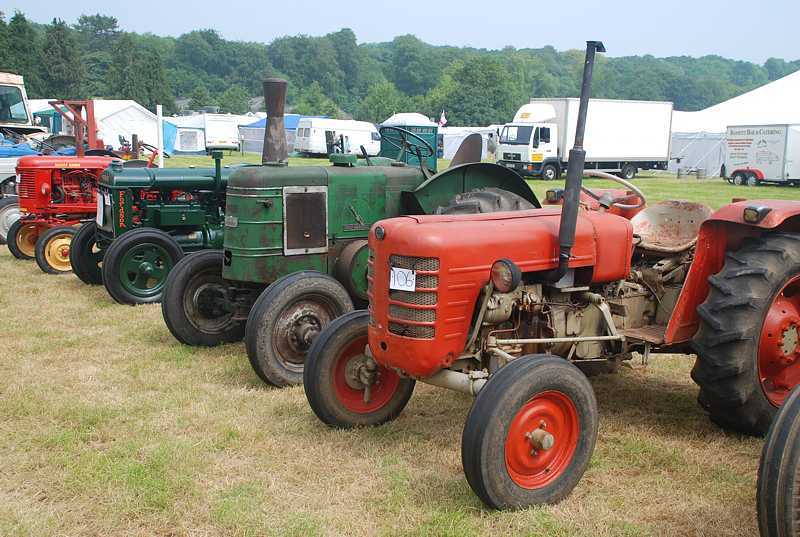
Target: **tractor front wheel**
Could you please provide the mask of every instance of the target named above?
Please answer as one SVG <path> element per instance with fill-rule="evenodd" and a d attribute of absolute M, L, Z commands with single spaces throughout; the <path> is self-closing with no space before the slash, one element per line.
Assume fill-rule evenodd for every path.
<path fill-rule="evenodd" d="M 143 303 L 160 302 L 167 275 L 183 256 L 182 248 L 173 237 L 162 231 L 150 228 L 140 228 L 125 233 L 115 240 L 105 253 L 102 266 L 102 277 L 104 286 L 110 295 L 119 303 L 133 305 Z"/>
<path fill-rule="evenodd" d="M 89 221 L 82 225 L 72 239 L 69 258 L 74 274 L 83 282 L 90 285 L 98 285 L 102 283 L 102 276 L 101 265 L 103 257 L 103 251 L 98 248 L 96 240 L 96 232 L 97 226 L 95 221 Z"/>
<path fill-rule="evenodd" d="M 400 377 L 396 371 L 377 364 L 365 351 L 368 341 L 368 311 L 361 310 L 351 312 L 334 321 L 322 332 L 309 350 L 303 374 L 303 382 L 306 396 L 312 409 L 319 419 L 331 427 L 350 428 L 358 426 L 376 426 L 395 419 L 407 404 L 413 392 L 415 383 L 413 379 Z"/>
<path fill-rule="evenodd" d="M 761 537 L 797 537 L 800 533 L 800 388 L 796 388 L 780 410 L 771 428 L 762 451 L 758 474 L 757 495 L 757 511 Z"/>
<path fill-rule="evenodd" d="M 5 244 L 8 233 L 12 224 L 20 218 L 18 198 L 14 197 L 4 197 L 0 199 L 0 244 Z"/>
<path fill-rule="evenodd" d="M 18 219 L 10 226 L 7 237 L 7 245 L 9 250 L 16 259 L 27 260 L 34 259 L 36 251 L 36 244 L 39 237 L 47 227 L 43 224 L 27 222 L 24 220 Z"/>
<path fill-rule="evenodd" d="M 303 381 L 303 367 L 308 350 L 321 331 L 335 319 L 353 309 L 352 300 L 340 283 L 328 275 L 313 271 L 303 271 L 288 275 L 271 284 L 256 300 L 248 317 L 245 333 L 246 350 L 252 366 L 260 378 L 270 384 L 280 387 L 299 384 Z"/>
<path fill-rule="evenodd" d="M 38 265 L 43 272 L 50 274 L 62 274 L 70 272 L 72 269 L 70 262 L 70 250 L 72 240 L 76 232 L 74 228 L 70 226 L 57 226 L 49 229 L 38 238 L 35 249 L 35 258 Z"/>
<path fill-rule="evenodd" d="M 189 255 L 180 260 L 169 274 L 165 283 L 162 301 L 162 314 L 168 328 L 175 338 L 182 343 L 194 346 L 215 346 L 223 343 L 240 341 L 244 334 L 244 322 L 233 318 L 233 311 L 228 299 L 228 284 L 222 277 L 223 252 L 218 250 L 204 250 Z"/>
<path fill-rule="evenodd" d="M 800 234 L 777 232 L 746 240 L 739 250 L 728 253 L 722 270 L 709 278 L 709 293 L 705 302 L 698 308 L 699 328 L 692 343 L 698 356 L 691 374 L 700 388 L 699 401 L 718 425 L 748 434 L 765 435 L 778 409 L 794 386 L 800 383 Z"/>
<path fill-rule="evenodd" d="M 573 365 L 562 358 L 543 355 L 531 355 L 516 359 L 499 370 L 479 393 L 469 413 L 462 437 L 462 463 L 469 485 L 484 503 L 495 509 L 522 508 L 534 505 L 555 503 L 567 497 L 584 474 L 594 449 L 598 432 L 598 409 L 593 389 L 587 378 Z"/>

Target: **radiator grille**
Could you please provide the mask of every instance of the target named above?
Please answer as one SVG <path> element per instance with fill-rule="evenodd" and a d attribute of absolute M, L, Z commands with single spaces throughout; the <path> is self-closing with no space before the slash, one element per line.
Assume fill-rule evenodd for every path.
<path fill-rule="evenodd" d="M 439 271 L 439 258 L 428 258 L 394 255 L 390 255 L 390 265 L 399 268 L 426 271 Z"/>
<path fill-rule="evenodd" d="M 392 304 L 389 307 L 389 316 L 396 319 L 409 320 L 419 322 L 435 322 L 436 318 L 436 311 L 431 309 L 418 309 Z"/>
<path fill-rule="evenodd" d="M 36 197 L 35 172 L 33 171 L 23 171 L 20 175 L 20 181 L 18 187 L 18 193 L 20 198 L 32 199 Z"/>
<path fill-rule="evenodd" d="M 389 290 L 389 300 L 399 303 L 389 304 L 388 314 L 391 319 L 388 323 L 389 332 L 398 336 L 419 339 L 433 339 L 435 335 L 435 323 L 437 319 L 436 308 L 426 308 L 420 309 L 419 306 L 436 306 L 438 298 L 438 286 L 439 280 L 437 274 L 416 274 L 416 289 L 425 289 L 425 291 L 409 291 Z M 388 263 L 393 267 L 426 272 L 439 272 L 440 263 L 438 258 L 391 255 Z M 418 323 L 431 323 L 422 325 L 418 324 L 411 324 L 403 321 Z"/>
<path fill-rule="evenodd" d="M 405 337 L 421 339 L 434 339 L 434 327 L 430 326 L 408 325 L 393 322 L 389 322 L 389 331 L 396 335 Z"/>
<path fill-rule="evenodd" d="M 435 305 L 437 300 L 437 293 L 433 292 L 416 292 L 391 290 L 389 296 L 391 300 L 417 305 Z"/>

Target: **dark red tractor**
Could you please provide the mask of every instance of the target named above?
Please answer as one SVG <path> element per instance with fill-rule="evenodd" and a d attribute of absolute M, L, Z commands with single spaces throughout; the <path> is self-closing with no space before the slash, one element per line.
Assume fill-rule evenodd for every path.
<path fill-rule="evenodd" d="M 762 200 L 732 203 L 715 212 L 700 204 L 672 200 L 647 206 L 645 197 L 635 186 L 601 172 L 586 172 L 620 181 L 638 200 L 593 192 L 582 185 L 584 162 L 583 139 L 594 55 L 603 44 L 589 41 L 574 148 L 571 152 L 562 205 L 510 212 L 474 211 L 455 200 L 438 215 L 400 217 L 376 222 L 369 233 L 368 282 L 369 309 L 340 317 L 320 333 L 305 359 L 304 386 L 311 408 L 324 423 L 336 427 L 376 425 L 395 419 L 409 401 L 417 381 L 476 395 L 461 437 L 462 468 L 473 491 L 491 508 L 513 508 L 560 501 L 577 485 L 589 463 L 598 434 L 598 410 L 594 392 L 584 372 L 601 366 L 609 371 L 638 352 L 645 361 L 653 351 L 696 353 L 692 377 L 700 387 L 699 401 L 718 425 L 744 432 L 763 435 L 790 390 L 800 382 L 800 202 Z M 581 191 L 599 202 L 594 206 L 581 203 Z"/>
<path fill-rule="evenodd" d="M 9 250 L 18 259 L 35 259 L 42 270 L 48 273 L 57 274 L 71 271 L 69 256 L 70 244 L 78 224 L 95 217 L 97 207 L 96 187 L 99 176 L 115 158 L 104 156 L 59 157 L 55 156 L 29 156 L 20 158 L 17 165 L 20 218 L 9 229 L 7 240 Z"/>

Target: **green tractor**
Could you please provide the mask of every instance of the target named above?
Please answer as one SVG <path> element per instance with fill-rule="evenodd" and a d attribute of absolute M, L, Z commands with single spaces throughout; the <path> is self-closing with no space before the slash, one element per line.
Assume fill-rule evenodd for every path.
<path fill-rule="evenodd" d="M 477 198 L 488 197 L 506 207 L 531 206 L 537 202 L 527 184 L 514 171 L 480 161 L 482 141 L 477 134 L 461 146 L 450 168 L 434 176 L 425 163 L 435 149 L 419 136 L 394 126 L 381 129 L 382 140 L 393 145 L 397 159 L 382 157 L 358 159 L 353 155 L 331 154 L 332 167 L 290 167 L 277 165 L 286 161 L 285 149 L 279 147 L 284 137 L 281 129 L 273 129 L 273 118 L 281 118 L 285 85 L 270 93 L 265 86 L 270 126 L 265 137 L 265 160 L 276 165 L 239 169 L 229 177 L 223 248 L 195 253 L 181 260 L 167 278 L 161 309 L 168 328 L 179 341 L 188 345 L 209 346 L 246 339 L 247 354 L 260 379 L 279 387 L 301 383 L 304 357 L 317 334 L 334 319 L 367 301 L 367 236 L 372 223 L 391 216 L 432 213 L 458 195 L 478 190 Z M 401 162 L 408 151 L 424 164 L 416 168 Z"/>
<path fill-rule="evenodd" d="M 210 248 L 221 248 L 226 184 L 233 169 L 221 166 L 222 152 L 213 152 L 215 168 L 162 169 L 154 168 L 126 168 L 114 163 L 101 174 L 98 184 L 98 208 L 95 220 L 83 224 L 72 240 L 69 259 L 74 272 L 86 284 L 104 284 L 109 294 L 120 304 L 156 303 L 160 300 L 167 274 L 185 253 Z"/>

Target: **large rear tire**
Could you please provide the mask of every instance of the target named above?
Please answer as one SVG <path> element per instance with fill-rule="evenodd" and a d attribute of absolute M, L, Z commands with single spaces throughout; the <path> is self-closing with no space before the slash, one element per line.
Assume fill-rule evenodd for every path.
<path fill-rule="evenodd" d="M 97 247 L 96 238 L 96 231 L 97 227 L 95 221 L 89 221 L 82 225 L 74 236 L 71 244 L 69 260 L 75 275 L 83 282 L 90 285 L 98 285 L 102 283 L 102 272 L 101 265 L 104 252 Z"/>
<path fill-rule="evenodd" d="M 256 300 L 249 314 L 245 331 L 245 340 L 248 357 L 258 376 L 267 383 L 280 387 L 303 383 L 303 365 L 309 348 L 320 332 L 335 319 L 353 309 L 352 301 L 343 286 L 332 277 L 315 271 L 303 271 L 288 275 L 271 284 Z"/>
<path fill-rule="evenodd" d="M 180 260 L 170 272 L 165 284 L 162 301 L 162 314 L 167 327 L 176 339 L 182 343 L 194 346 L 214 346 L 224 343 L 239 341 L 244 337 L 244 322 L 232 319 L 232 313 L 227 306 L 227 282 L 222 277 L 223 252 L 219 250 L 203 250 L 189 255 Z"/>
<path fill-rule="evenodd" d="M 20 215 L 19 210 L 18 198 L 14 197 L 4 197 L 0 199 L 0 245 L 6 244 L 6 239 L 10 228 L 13 223 L 18 220 Z"/>
<path fill-rule="evenodd" d="M 18 259 L 25 260 L 29 260 L 34 259 L 36 250 L 36 243 L 40 235 L 46 230 L 47 226 L 37 223 L 32 223 L 19 219 L 10 226 L 7 238 L 7 246 L 12 255 Z"/>
<path fill-rule="evenodd" d="M 598 409 L 593 389 L 587 378 L 572 364 L 562 358 L 545 355 L 531 355 L 516 359 L 500 369 L 480 391 L 468 415 L 462 438 L 462 463 L 468 482 L 473 490 L 486 505 L 496 509 L 521 508 L 533 505 L 557 503 L 569 495 L 580 480 L 587 468 L 595 446 L 598 430 Z"/>
<path fill-rule="evenodd" d="M 771 427 L 762 451 L 758 474 L 757 497 L 757 511 L 761 537 L 800 537 L 800 388 L 796 388 L 778 413 Z"/>
<path fill-rule="evenodd" d="M 63 274 L 71 272 L 72 268 L 70 264 L 70 253 L 71 243 L 76 231 L 74 227 L 70 226 L 57 226 L 49 229 L 38 238 L 35 249 L 35 260 L 42 271 L 49 274 Z"/>
<path fill-rule="evenodd" d="M 102 268 L 103 284 L 110 295 L 119 303 L 132 305 L 144 303 L 155 303 L 161 300 L 164 284 L 170 271 L 183 256 L 182 248 L 173 237 L 162 231 L 150 228 L 140 228 L 128 232 L 115 239 L 105 253 Z"/>
<path fill-rule="evenodd" d="M 413 379 L 400 377 L 394 370 L 381 366 L 364 353 L 368 340 L 368 311 L 360 310 L 348 313 L 337 319 L 324 329 L 312 346 L 307 355 L 303 378 L 306 396 L 312 409 L 319 419 L 330 426 L 338 428 L 350 428 L 360 426 L 376 426 L 395 419 L 406 406 L 413 392 L 415 384 Z M 365 396 L 367 383 L 371 392 Z"/>
<path fill-rule="evenodd" d="M 800 234 L 772 233 L 758 238 L 748 239 L 738 251 L 728 253 L 722 270 L 709 278 L 710 289 L 706 301 L 698 308 L 699 328 L 692 343 L 698 355 L 692 371 L 692 378 L 700 387 L 699 402 L 709 413 L 711 419 L 720 426 L 747 434 L 765 435 L 778 409 L 790 391 L 800 380 Z"/>

